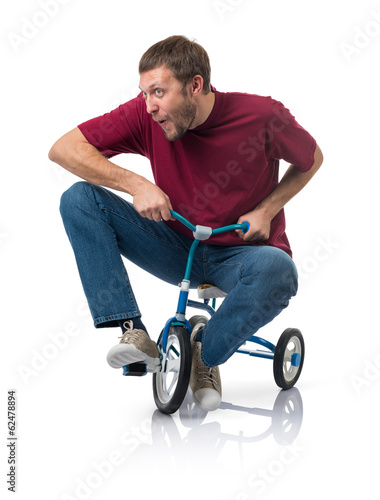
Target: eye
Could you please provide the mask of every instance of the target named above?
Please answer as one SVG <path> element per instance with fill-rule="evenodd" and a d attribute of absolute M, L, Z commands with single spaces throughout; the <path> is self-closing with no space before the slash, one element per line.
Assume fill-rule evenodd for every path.
<path fill-rule="evenodd" d="M 155 92 L 157 96 L 161 96 L 163 95 L 163 91 L 160 89 L 156 89 Z"/>
<path fill-rule="evenodd" d="M 146 98 L 147 97 L 147 93 L 143 91 L 142 90 L 142 94 L 143 98 Z"/>

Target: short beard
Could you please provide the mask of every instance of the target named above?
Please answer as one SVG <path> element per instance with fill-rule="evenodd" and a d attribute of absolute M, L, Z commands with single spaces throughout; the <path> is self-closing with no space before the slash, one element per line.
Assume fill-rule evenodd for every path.
<path fill-rule="evenodd" d="M 186 96 L 185 100 L 181 106 L 172 116 L 170 120 L 173 124 L 176 131 L 174 135 L 168 136 L 164 129 L 165 136 L 171 143 L 181 138 L 189 129 L 194 121 L 196 114 L 196 105 L 191 102 Z"/>

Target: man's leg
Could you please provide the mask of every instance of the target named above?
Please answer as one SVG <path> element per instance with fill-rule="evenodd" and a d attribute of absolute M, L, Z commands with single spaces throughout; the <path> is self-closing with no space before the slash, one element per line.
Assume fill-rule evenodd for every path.
<path fill-rule="evenodd" d="M 187 240 L 191 245 L 191 240 L 174 232 L 163 223 L 154 222 L 140 216 L 131 204 L 113 193 L 101 187 L 84 182 L 77 182 L 62 195 L 60 210 L 65 228 L 73 248 L 83 286 L 96 327 L 118 326 L 118 321 L 141 316 L 121 255 L 156 276 L 168 282 L 178 284 L 178 278 L 183 274 L 187 256 Z"/>
<path fill-rule="evenodd" d="M 170 283 L 177 284 L 184 271 L 188 250 L 192 240 L 172 231 L 164 222 L 158 223 L 141 217 L 130 203 L 106 189 L 86 182 L 78 182 L 63 194 L 60 208 L 65 228 L 73 248 L 83 286 L 96 328 L 118 326 L 121 321 L 138 318 L 141 316 L 121 255 L 158 277 Z"/>
<path fill-rule="evenodd" d="M 271 321 L 288 305 L 290 298 L 297 293 L 297 271 L 292 259 L 282 250 L 267 246 L 247 246 L 225 248 L 213 246 L 207 246 L 207 272 L 209 281 L 228 293 L 220 307 L 214 316 L 203 330 L 202 337 L 202 359 L 206 366 L 214 366 L 224 363 L 250 336 L 254 334 L 262 327 Z"/>

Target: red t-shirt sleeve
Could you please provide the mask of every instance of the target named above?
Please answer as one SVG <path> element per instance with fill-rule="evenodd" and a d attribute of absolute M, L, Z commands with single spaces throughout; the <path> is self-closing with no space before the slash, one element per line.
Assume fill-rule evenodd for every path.
<path fill-rule="evenodd" d="M 146 156 L 146 151 L 142 123 L 144 116 L 141 104 L 144 104 L 140 96 L 101 116 L 89 120 L 82 123 L 78 127 L 89 143 L 98 149 L 105 157 L 110 158 L 121 153 L 134 153 Z"/>
<path fill-rule="evenodd" d="M 306 172 L 314 165 L 314 155 L 316 147 L 316 140 L 298 123 L 290 112 L 281 102 L 273 101 L 271 117 L 270 115 L 268 129 L 269 155 L 274 159 L 280 160 L 282 159 L 289 163 L 294 165 L 299 171 Z"/>

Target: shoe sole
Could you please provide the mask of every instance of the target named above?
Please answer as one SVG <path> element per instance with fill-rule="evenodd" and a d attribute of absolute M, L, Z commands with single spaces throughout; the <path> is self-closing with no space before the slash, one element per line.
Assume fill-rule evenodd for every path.
<path fill-rule="evenodd" d="M 220 396 L 220 401 L 217 406 L 208 406 L 204 404 L 203 404 L 197 399 L 189 385 L 189 392 L 194 402 L 198 407 L 207 412 L 209 411 L 213 411 L 217 410 L 220 406 L 222 401 L 222 399 Z"/>
<path fill-rule="evenodd" d="M 146 363 L 148 371 L 151 371 L 160 364 L 160 358 L 153 358 L 149 356 L 143 352 L 137 349 L 134 345 L 130 344 L 119 345 L 112 347 L 107 356 L 107 361 L 110 366 L 114 368 L 121 368 L 126 365 L 134 363 Z"/>

